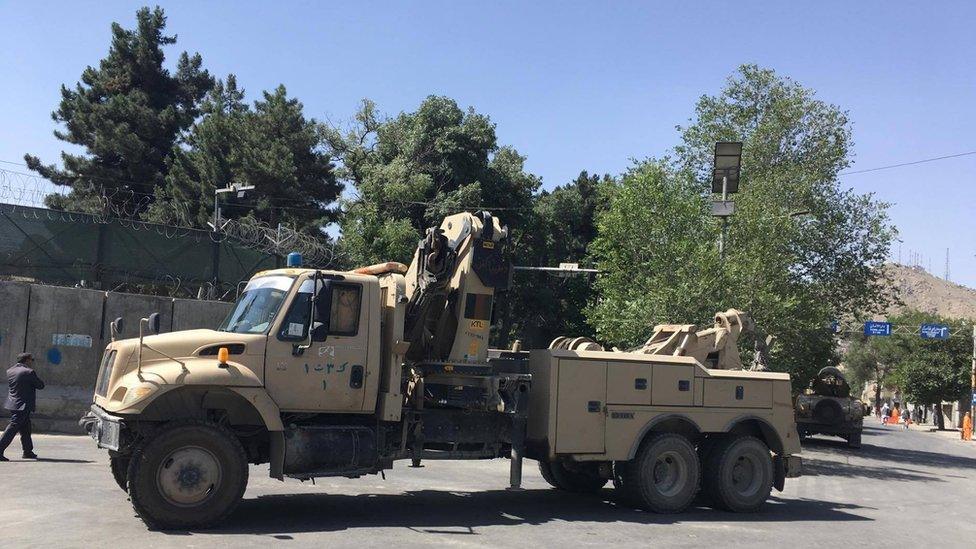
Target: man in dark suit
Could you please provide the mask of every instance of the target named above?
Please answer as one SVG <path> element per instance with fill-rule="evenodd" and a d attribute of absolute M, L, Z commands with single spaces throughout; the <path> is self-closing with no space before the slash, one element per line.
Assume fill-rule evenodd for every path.
<path fill-rule="evenodd" d="M 3 408 L 11 412 L 11 420 L 0 438 L 0 461 L 10 461 L 2 455 L 17 433 L 20 433 L 24 459 L 38 459 L 33 452 L 33 446 L 31 438 L 31 429 L 30 414 L 35 410 L 36 396 L 36 390 L 44 388 L 44 384 L 31 367 L 33 363 L 33 357 L 29 352 L 18 355 L 16 364 L 7 370 L 8 384 L 8 394 Z"/>

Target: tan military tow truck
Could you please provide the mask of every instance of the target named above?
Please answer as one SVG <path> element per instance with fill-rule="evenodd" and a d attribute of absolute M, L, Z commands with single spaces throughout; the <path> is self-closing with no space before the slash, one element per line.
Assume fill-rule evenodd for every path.
<path fill-rule="evenodd" d="M 658 512 L 680 512 L 692 502 L 701 486 L 714 506 L 734 511 L 755 511 L 786 478 L 800 475 L 800 448 L 794 423 L 789 375 L 708 368 L 688 350 L 696 331 L 687 327 L 670 330 L 685 343 L 627 352 L 604 351 L 597 345 L 560 345 L 532 351 L 488 349 L 494 293 L 508 285 L 510 269 L 503 252 L 508 230 L 487 212 L 449 216 L 420 242 L 410 267 L 393 262 L 342 273 L 294 267 L 256 273 L 219 329 L 158 334 L 158 316 L 142 319 L 139 338 L 117 339 L 107 346 L 99 369 L 91 413 L 81 420 L 101 448 L 109 449 L 112 474 L 146 524 L 162 528 L 206 527 L 228 516 L 243 497 L 250 464 L 268 463 L 272 478 L 356 477 L 383 472 L 399 460 L 510 458 L 510 486 L 520 486 L 523 456 L 538 460 L 543 477 L 556 488 L 578 492 L 600 490 L 609 480 L 638 506 Z M 723 336 L 702 336 L 710 360 L 738 333 L 731 329 Z"/>

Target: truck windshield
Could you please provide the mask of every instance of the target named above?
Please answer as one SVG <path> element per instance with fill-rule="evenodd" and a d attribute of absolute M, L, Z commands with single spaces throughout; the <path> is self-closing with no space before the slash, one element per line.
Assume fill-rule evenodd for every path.
<path fill-rule="evenodd" d="M 286 276 L 269 276 L 252 279 L 248 283 L 232 311 L 217 330 L 222 331 L 240 333 L 263 333 L 267 331 L 278 312 L 294 281 L 294 277 Z"/>

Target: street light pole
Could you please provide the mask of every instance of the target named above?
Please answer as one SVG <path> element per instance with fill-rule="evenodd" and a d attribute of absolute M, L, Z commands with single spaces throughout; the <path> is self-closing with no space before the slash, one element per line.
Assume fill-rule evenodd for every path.
<path fill-rule="evenodd" d="M 724 251 L 727 228 L 728 216 L 722 216 L 722 225 L 719 242 L 719 247 L 720 261 L 724 260 Z M 722 177 L 722 197 L 721 199 L 724 204 L 727 200 L 728 180 L 727 174 Z"/>
<path fill-rule="evenodd" d="M 715 147 L 712 175 L 711 188 L 713 194 L 721 193 L 721 200 L 717 202 L 713 201 L 711 207 L 711 216 L 722 217 L 722 225 L 718 243 L 720 261 L 724 260 L 725 242 L 727 238 L 728 226 L 728 217 L 734 213 L 734 204 L 728 200 L 729 195 L 737 192 L 740 176 L 742 142 L 716 142 Z"/>

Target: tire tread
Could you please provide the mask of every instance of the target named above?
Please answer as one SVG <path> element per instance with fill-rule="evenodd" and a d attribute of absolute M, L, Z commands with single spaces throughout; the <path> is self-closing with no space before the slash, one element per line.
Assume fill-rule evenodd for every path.
<path fill-rule="evenodd" d="M 136 478 L 146 460 L 145 450 L 151 443 L 177 430 L 189 427 L 202 427 L 215 430 L 230 443 L 241 467 L 241 480 L 239 489 L 232 503 L 222 513 L 203 524 L 196 520 L 168 520 L 164 522 L 154 518 L 152 504 L 142 492 L 138 482 L 128 482 L 128 491 L 133 508 L 142 521 L 151 528 L 168 529 L 205 528 L 225 520 L 237 507 L 242 499 L 248 480 L 248 463 L 246 453 L 235 435 L 226 427 L 202 420 L 190 419 L 170 422 L 156 431 L 147 439 L 137 445 L 130 460 L 128 471 L 128 479 Z"/>

